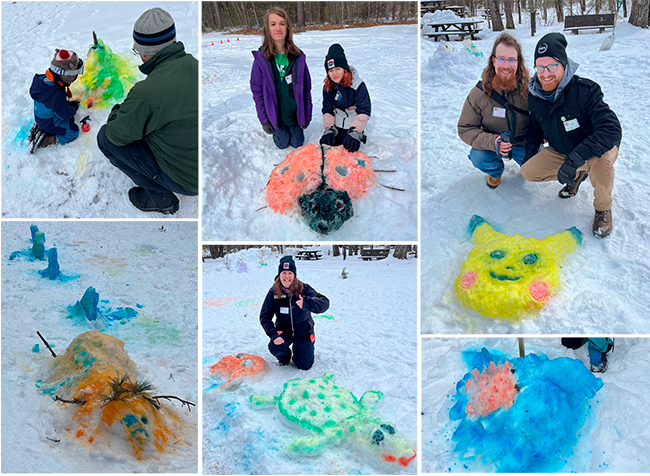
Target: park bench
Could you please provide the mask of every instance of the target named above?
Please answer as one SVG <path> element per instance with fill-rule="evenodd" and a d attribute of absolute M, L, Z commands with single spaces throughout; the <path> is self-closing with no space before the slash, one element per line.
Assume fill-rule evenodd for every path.
<path fill-rule="evenodd" d="M 598 29 L 601 34 L 608 28 L 614 29 L 615 15 L 613 12 L 608 14 L 583 15 L 567 16 L 565 18 L 564 31 L 571 31 L 577 35 L 579 30 L 588 29 Z"/>
<path fill-rule="evenodd" d="M 322 253 L 319 251 L 303 250 L 299 250 L 296 255 L 296 259 L 307 260 L 317 260 L 322 259 Z"/>
<path fill-rule="evenodd" d="M 365 261 L 374 260 L 378 260 L 387 258 L 390 252 L 390 248 L 375 248 L 371 249 L 361 249 L 360 253 L 361 259 Z"/>

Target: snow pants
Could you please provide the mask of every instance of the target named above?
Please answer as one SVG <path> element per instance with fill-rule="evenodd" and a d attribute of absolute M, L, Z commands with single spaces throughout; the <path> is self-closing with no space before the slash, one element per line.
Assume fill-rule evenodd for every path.
<path fill-rule="evenodd" d="M 288 364 L 292 359 L 292 349 L 293 351 L 293 360 L 297 368 L 303 370 L 308 370 L 312 367 L 314 360 L 315 335 L 312 333 L 310 336 L 302 338 L 292 337 L 286 332 L 281 335 L 284 341 L 281 345 L 275 345 L 272 339 L 268 346 L 269 350 L 278 360 L 282 364 Z"/>
<path fill-rule="evenodd" d="M 274 142 L 279 149 L 285 149 L 290 145 L 295 148 L 301 147 L 304 143 L 304 133 L 301 127 L 297 125 L 291 126 L 280 125 L 274 132 L 273 137 Z"/>
<path fill-rule="evenodd" d="M 586 343 L 589 342 L 588 349 L 590 364 L 593 366 L 598 366 L 602 360 L 602 356 L 611 350 L 612 346 L 611 339 L 607 338 L 595 338 L 591 339 L 587 338 L 562 338 L 562 345 L 568 348 L 574 349 L 578 349 Z"/>
<path fill-rule="evenodd" d="M 494 151 L 488 150 L 480 150 L 472 148 L 468 157 L 474 166 L 483 172 L 493 177 L 500 177 L 503 173 L 505 167 L 503 158 Z M 520 166 L 522 165 L 525 154 L 525 147 L 521 146 L 513 146 L 511 150 L 512 152 L 512 159 Z"/>
<path fill-rule="evenodd" d="M 174 192 L 184 195 L 197 195 L 197 193 L 188 191 L 174 181 L 161 169 L 148 145 L 144 139 L 133 142 L 123 146 L 118 146 L 114 144 L 107 138 L 104 124 L 97 135 L 98 147 L 114 166 L 121 170 L 137 185 L 145 189 L 153 200 L 171 199 Z"/>
<path fill-rule="evenodd" d="M 614 179 L 614 170 L 613 165 L 617 158 L 619 150 L 616 146 L 599 157 L 589 158 L 582 166 L 577 169 L 577 173 L 584 170 L 588 172 L 590 181 L 594 189 L 594 209 L 598 211 L 612 210 L 612 194 Z M 548 145 L 527 161 L 521 168 L 521 174 L 525 180 L 533 182 L 543 182 L 557 180 L 557 173 L 564 162 L 566 156 L 559 153 Z"/>

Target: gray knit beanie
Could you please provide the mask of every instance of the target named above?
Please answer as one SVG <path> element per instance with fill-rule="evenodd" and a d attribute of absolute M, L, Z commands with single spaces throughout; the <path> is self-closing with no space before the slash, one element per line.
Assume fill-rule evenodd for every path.
<path fill-rule="evenodd" d="M 134 50 L 144 56 L 150 56 L 154 55 L 166 47 L 176 42 L 176 33 L 174 21 L 170 14 L 161 8 L 156 7 L 148 10 L 142 14 L 135 24 L 133 33 L 134 43 Z"/>

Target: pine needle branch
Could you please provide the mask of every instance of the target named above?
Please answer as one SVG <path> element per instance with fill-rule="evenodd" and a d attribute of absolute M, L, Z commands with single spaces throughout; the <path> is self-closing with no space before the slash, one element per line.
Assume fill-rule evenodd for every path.
<path fill-rule="evenodd" d="M 181 402 L 182 406 L 187 405 L 189 411 L 191 412 L 191 407 L 189 406 L 196 406 L 194 403 L 184 400 L 176 396 L 173 396 L 162 395 L 158 396 L 152 396 L 151 398 L 158 400 L 159 399 L 166 399 L 168 400 L 175 399 Z"/>

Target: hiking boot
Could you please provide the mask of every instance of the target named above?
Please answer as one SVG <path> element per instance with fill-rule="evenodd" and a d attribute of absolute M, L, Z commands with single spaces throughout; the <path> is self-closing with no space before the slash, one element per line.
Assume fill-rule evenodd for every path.
<path fill-rule="evenodd" d="M 563 199 L 567 199 L 572 197 L 576 195 L 582 182 L 584 182 L 588 177 L 587 171 L 581 171 L 578 176 L 576 180 L 575 185 L 572 186 L 566 185 L 559 191 L 558 196 Z"/>
<path fill-rule="evenodd" d="M 497 177 L 493 177 L 489 175 L 488 174 L 486 183 L 489 188 L 494 189 L 498 187 L 501 181 L 501 176 Z"/>
<path fill-rule="evenodd" d="M 592 227 L 592 231 L 594 236 L 603 238 L 607 236 L 611 233 L 612 229 L 612 215 L 611 210 L 600 211 L 596 210 L 595 215 L 594 221 Z"/>
<path fill-rule="evenodd" d="M 158 212 L 164 214 L 172 214 L 179 210 L 179 199 L 173 194 L 169 197 L 157 200 L 152 199 L 143 187 L 135 187 L 130 189 L 128 194 L 131 202 L 135 207 L 142 211 L 151 212 Z"/>
<path fill-rule="evenodd" d="M 598 365 L 590 365 L 590 370 L 594 373 L 603 373 L 607 370 L 608 366 L 608 361 L 606 353 L 602 353 L 601 359 Z"/>
<path fill-rule="evenodd" d="M 29 151 L 30 153 L 34 153 L 36 149 L 46 147 L 57 143 L 57 139 L 56 135 L 49 134 L 45 132 L 38 128 L 32 135 L 30 130 L 30 134 L 32 137 L 32 141 L 30 142 Z M 28 138 L 30 137 L 28 134 Z"/>
<path fill-rule="evenodd" d="M 35 121 L 29 133 L 28 134 L 27 139 L 29 143 L 33 142 L 36 132 L 40 130 Z"/>

